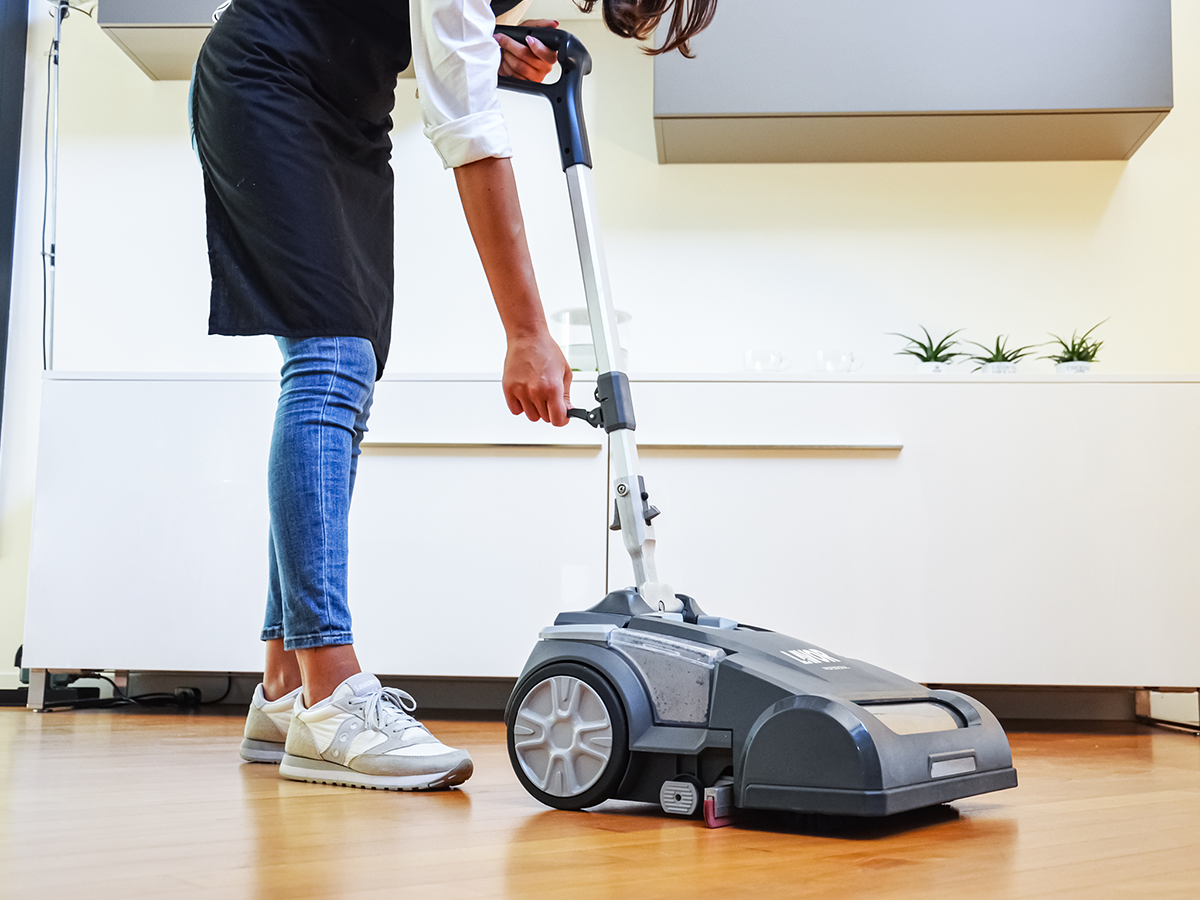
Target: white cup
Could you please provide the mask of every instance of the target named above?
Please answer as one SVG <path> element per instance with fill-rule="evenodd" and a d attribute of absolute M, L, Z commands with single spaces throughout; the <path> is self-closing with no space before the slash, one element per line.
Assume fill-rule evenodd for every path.
<path fill-rule="evenodd" d="M 582 372 L 596 372 L 598 368 L 594 346 L 590 343 L 581 344 L 570 344 L 565 351 L 569 365 L 572 369 Z M 625 348 L 619 348 L 618 353 L 617 368 L 621 371 L 628 371 L 629 354 Z"/>
<path fill-rule="evenodd" d="M 745 371 L 767 373 L 784 371 L 790 367 L 791 360 L 778 351 L 752 350 L 746 350 L 743 355 L 743 367 Z"/>
<path fill-rule="evenodd" d="M 848 373 L 862 368 L 863 360 L 857 357 L 853 352 L 845 350 L 821 350 L 816 353 L 816 371 L 834 373 Z"/>

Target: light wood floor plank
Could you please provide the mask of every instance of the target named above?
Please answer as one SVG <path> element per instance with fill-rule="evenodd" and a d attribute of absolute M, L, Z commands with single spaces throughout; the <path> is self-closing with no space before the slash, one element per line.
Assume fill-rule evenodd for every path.
<path fill-rule="evenodd" d="M 650 806 L 614 802 L 582 814 L 547 810 L 523 792 L 509 768 L 502 724 L 431 722 L 442 739 L 472 751 L 477 773 L 461 790 L 420 794 L 373 792 L 284 781 L 271 766 L 241 764 L 236 755 L 242 720 L 232 716 L 104 711 L 36 715 L 19 709 L 0 712 L 0 897 L 105 900 L 156 898 L 248 900 L 481 898 L 655 900 L 699 896 L 773 898 L 869 897 L 873 900 L 1042 900 L 1200 897 L 1200 741 L 1189 735 L 1137 726 L 1097 728 L 1076 733 L 1010 730 L 1021 787 L 883 821 L 853 822 L 768 814 L 750 815 L 733 827 L 710 830 L 697 821 L 667 818 Z"/>

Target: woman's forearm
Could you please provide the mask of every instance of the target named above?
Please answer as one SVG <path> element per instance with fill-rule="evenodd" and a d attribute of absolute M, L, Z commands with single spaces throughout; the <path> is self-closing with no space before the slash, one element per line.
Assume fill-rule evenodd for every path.
<path fill-rule="evenodd" d="M 510 337 L 528 335 L 547 328 L 526 239 L 523 220 L 510 159 L 486 158 L 454 169 L 466 218 L 506 332 Z"/>
<path fill-rule="evenodd" d="M 544 419 L 556 425 L 566 424 L 571 373 L 548 329 L 527 244 L 520 205 L 510 159 L 489 157 L 455 168 L 455 175 L 466 218 L 508 339 L 508 351 L 505 364 L 504 389 L 509 408 L 514 414 L 523 412 L 533 420 Z"/>

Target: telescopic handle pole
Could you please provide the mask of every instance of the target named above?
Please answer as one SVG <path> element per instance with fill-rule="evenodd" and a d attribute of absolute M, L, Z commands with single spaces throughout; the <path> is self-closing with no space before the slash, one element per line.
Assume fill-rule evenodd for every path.
<path fill-rule="evenodd" d="M 522 43 L 531 35 L 557 53 L 561 74 L 558 81 L 547 84 L 504 76 L 499 77 L 500 88 L 544 96 L 551 102 L 568 189 L 598 370 L 597 399 L 601 401 L 603 424 L 610 438 L 616 509 L 625 547 L 630 554 L 639 591 L 652 608 L 665 612 L 677 612 L 684 608 L 669 585 L 659 582 L 654 558 L 655 540 L 652 519 L 659 512 L 650 505 L 640 474 L 634 431 L 636 427 L 626 373 L 620 371 L 617 323 L 599 231 L 589 145 L 582 109 L 582 80 L 591 70 L 591 56 L 576 37 L 559 29 L 498 26 L 496 31 Z"/>

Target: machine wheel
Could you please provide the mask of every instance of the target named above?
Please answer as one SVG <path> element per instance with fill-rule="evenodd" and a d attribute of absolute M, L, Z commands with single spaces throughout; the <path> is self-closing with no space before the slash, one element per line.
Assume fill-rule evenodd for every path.
<path fill-rule="evenodd" d="M 519 683 L 509 704 L 506 719 L 510 760 L 518 778 L 531 795 L 546 805 L 560 809 L 577 810 L 599 804 L 613 795 L 626 771 L 629 757 L 628 730 L 624 709 L 614 689 L 600 673 L 579 663 L 552 663 L 532 673 Z"/>

